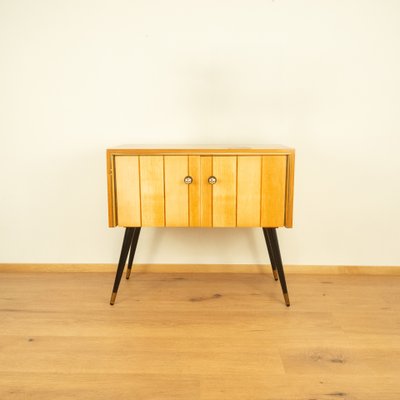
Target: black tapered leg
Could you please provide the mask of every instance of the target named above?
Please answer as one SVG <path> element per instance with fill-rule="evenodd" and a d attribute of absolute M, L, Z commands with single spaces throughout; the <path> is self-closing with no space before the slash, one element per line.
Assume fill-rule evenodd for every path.
<path fill-rule="evenodd" d="M 267 247 L 270 260 L 274 278 L 276 282 L 278 280 L 278 276 L 277 271 L 276 262 L 274 258 L 274 254 L 272 249 L 272 245 L 268 234 L 267 232 L 267 228 L 263 228 L 262 227 L 265 240 Z"/>
<path fill-rule="evenodd" d="M 266 233 L 268 238 L 271 245 L 272 252 L 275 265 L 278 272 L 280 282 L 286 305 L 290 307 L 290 304 L 287 287 L 285 277 L 282 260 L 276 230 L 276 228 L 265 228 Z"/>
<path fill-rule="evenodd" d="M 136 227 L 138 228 L 135 228 L 130 248 L 130 251 L 128 264 L 126 276 L 126 279 L 129 279 L 131 272 L 133 261 L 136 250 L 139 237 L 140 233 L 141 227 Z"/>
<path fill-rule="evenodd" d="M 110 301 L 110 304 L 113 305 L 115 301 L 118 289 L 123 272 L 128 254 L 132 240 L 134 232 L 134 228 L 126 228 L 125 232 L 119 261 L 112 293 Z"/>

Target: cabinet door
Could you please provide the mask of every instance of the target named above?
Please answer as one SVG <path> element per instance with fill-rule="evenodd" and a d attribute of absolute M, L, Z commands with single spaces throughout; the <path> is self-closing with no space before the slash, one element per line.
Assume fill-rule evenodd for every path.
<path fill-rule="evenodd" d="M 189 184 L 185 183 L 184 179 L 188 176 L 188 156 L 164 156 L 164 163 L 165 187 L 165 226 L 178 227 L 184 227 L 189 226 Z"/>
<path fill-rule="evenodd" d="M 194 180 L 189 185 L 189 226 L 194 227 L 201 227 L 201 186 L 201 157 L 199 156 L 192 155 L 188 157 L 189 172 L 189 176 Z"/>
<path fill-rule="evenodd" d="M 285 225 L 286 188 L 287 184 L 287 156 L 277 155 L 271 156 L 262 156 L 262 182 L 261 205 L 261 226 L 266 227 L 279 227 Z"/>
<path fill-rule="evenodd" d="M 127 226 L 129 227 L 141 225 L 140 204 L 139 175 L 139 156 L 115 156 L 115 180 L 116 210 L 117 225 L 122 226 Z"/>
<path fill-rule="evenodd" d="M 207 181 L 213 174 L 212 166 L 213 164 L 213 156 L 201 156 L 200 159 L 200 217 L 200 227 L 212 227 L 213 225 L 212 215 L 213 193 L 213 189 L 212 185 Z"/>
<path fill-rule="evenodd" d="M 141 206 L 142 226 L 151 226 L 156 227 L 165 225 L 164 206 L 164 167 L 163 156 L 140 156 L 140 186 Z"/>
<path fill-rule="evenodd" d="M 261 206 L 261 182 L 262 156 L 253 155 L 251 156 L 238 156 L 237 163 L 237 227 L 255 227 L 260 226 Z"/>
<path fill-rule="evenodd" d="M 213 175 L 216 179 L 216 183 L 212 185 L 212 209 L 213 227 L 236 227 L 236 164 L 237 156 L 213 156 L 212 164 Z"/>

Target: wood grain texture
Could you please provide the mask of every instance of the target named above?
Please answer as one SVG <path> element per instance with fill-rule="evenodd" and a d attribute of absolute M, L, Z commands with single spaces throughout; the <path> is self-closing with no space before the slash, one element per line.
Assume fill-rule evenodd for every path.
<path fill-rule="evenodd" d="M 189 156 L 189 175 L 193 178 L 193 182 L 189 186 L 189 225 L 192 227 L 201 227 L 201 185 L 200 187 L 201 173 L 200 156 Z"/>
<path fill-rule="evenodd" d="M 107 185 L 108 207 L 108 227 L 114 227 L 117 225 L 116 218 L 116 214 L 115 205 L 116 201 L 115 194 L 115 187 L 114 183 L 115 179 L 115 175 L 114 170 L 115 170 L 114 163 L 114 157 L 108 150 L 107 153 L 106 161 L 107 169 Z"/>
<path fill-rule="evenodd" d="M 137 210 L 132 209 L 132 193 L 137 193 L 137 188 L 127 189 L 129 196 L 123 191 L 119 208 L 118 203 L 119 194 L 116 189 L 119 179 L 128 181 L 130 177 L 119 177 L 115 171 L 114 160 L 126 157 L 139 157 L 139 161 L 143 159 L 145 170 L 141 172 L 141 162 L 139 162 L 140 179 L 139 183 L 141 210 L 141 222 L 143 226 L 155 226 L 248 227 L 254 226 L 275 227 L 285 226 L 292 227 L 293 223 L 294 165 L 294 150 L 283 146 L 249 147 L 227 148 L 199 147 L 189 148 L 124 148 L 107 150 L 108 195 L 109 226 L 117 226 L 117 207 L 121 226 L 138 225 Z M 188 164 L 186 171 L 199 177 L 188 187 L 188 193 L 182 189 L 182 185 L 174 186 L 171 182 L 175 181 L 180 173 L 167 164 L 168 181 L 165 182 L 165 157 L 173 163 L 187 158 Z M 213 187 L 207 182 L 210 175 L 219 175 L 217 186 Z M 164 198 L 166 183 L 169 201 Z M 258 197 L 261 190 L 261 205 Z M 233 162 L 239 160 L 233 169 Z M 261 180 L 258 179 L 261 167 Z M 145 181 L 142 189 L 141 180 Z M 221 187 L 221 178 L 224 183 Z"/>
<path fill-rule="evenodd" d="M 139 156 L 140 166 L 140 179 L 141 201 L 141 210 L 142 226 L 151 226 L 156 227 L 165 225 L 164 194 L 164 175 L 163 156 Z"/>
<path fill-rule="evenodd" d="M 287 170 L 287 179 L 286 198 L 285 221 L 285 227 L 289 228 L 293 228 L 293 212 L 294 190 L 294 182 L 295 160 L 295 152 L 294 150 L 288 155 Z"/>
<path fill-rule="evenodd" d="M 115 156 L 115 172 L 117 207 L 117 224 L 124 227 L 141 226 L 140 203 L 139 170 L 139 160 L 138 156 Z"/>
<path fill-rule="evenodd" d="M 400 367 L 399 294 L 400 276 L 331 274 L 325 275 L 290 274 L 289 283 L 292 305 L 288 310 L 282 302 L 279 284 L 274 281 L 269 266 L 264 266 L 265 274 L 151 273 L 133 271 L 130 281 L 123 281 L 116 305 L 112 307 L 107 303 L 114 273 L 76 273 L 0 272 L 0 383 L 0 398 L 9 400 L 38 399 L 44 400 L 84 398 L 93 399 L 221 400 L 232 399 L 270 400 L 327 399 L 398 400 L 400 393 Z"/>
<path fill-rule="evenodd" d="M 279 227 L 284 226 L 285 220 L 286 189 L 287 165 L 287 156 L 262 156 L 262 184 L 261 207 L 261 225 L 264 227 Z"/>
<path fill-rule="evenodd" d="M 214 184 L 212 189 L 213 193 L 213 203 L 212 207 L 213 219 L 213 227 L 236 227 L 236 178 L 237 174 L 236 167 L 237 157 L 233 156 L 213 156 L 213 174 L 217 179 L 217 183 Z"/>
<path fill-rule="evenodd" d="M 255 227 L 260 226 L 261 198 L 261 172 L 262 168 L 261 161 L 261 156 L 237 156 L 237 163 L 237 227 Z"/>
<path fill-rule="evenodd" d="M 276 144 L 271 145 L 255 146 L 234 146 L 224 145 L 218 146 L 214 145 L 206 146 L 202 145 L 196 146 L 188 146 L 186 145 L 165 147 L 167 146 L 149 146 L 127 145 L 108 149 L 107 151 L 109 155 L 222 155 L 226 154 L 235 155 L 273 155 L 277 154 L 288 155 L 292 153 L 294 149 Z"/>
<path fill-rule="evenodd" d="M 188 156 L 165 156 L 164 158 L 165 194 L 165 226 L 174 227 L 185 227 L 189 226 L 189 185 L 184 182 L 184 178 L 188 175 Z"/>
<path fill-rule="evenodd" d="M 188 273 L 236 273 L 257 274 L 270 273 L 265 268 L 265 264 L 158 264 L 135 264 L 135 271 L 139 272 L 164 273 L 177 273 L 181 272 Z M 285 264 L 285 274 L 299 274 L 306 275 L 310 274 L 325 275 L 371 275 L 400 276 L 400 266 L 362 266 L 308 265 L 291 265 Z M 116 268 L 116 264 L 54 264 L 16 263 L 0 263 L 0 272 L 15 272 L 13 273 L 25 272 L 115 272 Z"/>
<path fill-rule="evenodd" d="M 212 192 L 213 188 L 208 182 L 208 178 L 213 174 L 212 170 L 213 158 L 208 156 L 200 156 L 201 167 L 200 186 L 201 196 L 200 211 L 201 227 L 212 227 L 212 209 L 213 205 L 212 196 Z"/>

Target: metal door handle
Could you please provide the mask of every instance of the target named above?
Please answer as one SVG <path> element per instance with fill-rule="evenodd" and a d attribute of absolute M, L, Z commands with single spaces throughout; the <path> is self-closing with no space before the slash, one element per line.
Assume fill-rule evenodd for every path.
<path fill-rule="evenodd" d="M 215 184 L 217 182 L 217 178 L 215 176 L 211 176 L 208 178 L 208 182 L 211 184 Z"/>

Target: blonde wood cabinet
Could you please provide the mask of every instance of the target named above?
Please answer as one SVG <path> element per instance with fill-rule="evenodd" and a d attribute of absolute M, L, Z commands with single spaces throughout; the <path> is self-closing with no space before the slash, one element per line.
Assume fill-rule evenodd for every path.
<path fill-rule="evenodd" d="M 279 227 L 292 227 L 294 167 L 294 150 L 283 146 L 247 147 L 215 147 L 165 148 L 130 146 L 107 149 L 108 199 L 109 227 L 126 227 L 125 236 L 111 301 L 114 303 L 122 273 L 129 253 L 127 279 L 129 277 L 141 227 L 259 227 L 263 230 L 275 278 L 281 277 L 281 284 L 285 278 L 278 265 L 281 257 L 273 253 L 280 252 L 275 229 Z M 284 289 L 285 301 L 289 305 L 288 296 Z"/>

